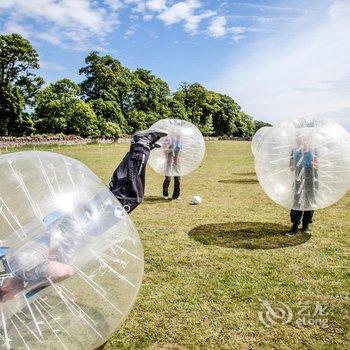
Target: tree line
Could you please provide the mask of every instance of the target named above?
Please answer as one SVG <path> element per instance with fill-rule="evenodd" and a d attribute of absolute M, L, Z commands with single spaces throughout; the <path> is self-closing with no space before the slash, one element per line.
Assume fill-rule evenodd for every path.
<path fill-rule="evenodd" d="M 8 35 L 0 35 L 0 135 L 9 135 L 18 136 L 38 134 L 73 134 L 85 137 L 118 137 L 123 134 L 130 134 L 138 130 L 146 129 L 159 119 L 170 118 L 185 119 L 197 125 L 204 135 L 249 137 L 253 135 L 258 128 L 269 124 L 255 120 L 244 112 L 241 108 L 231 97 L 208 90 L 199 83 L 182 83 L 178 89 L 172 93 L 167 83 L 147 70 L 140 67 L 133 71 L 124 66 L 116 59 L 109 55 L 101 55 L 94 50 L 85 59 L 85 65 L 78 72 L 83 78 L 80 84 L 66 78 L 45 86 L 44 79 L 34 73 L 39 67 L 39 56 L 29 41 L 17 33 Z"/>

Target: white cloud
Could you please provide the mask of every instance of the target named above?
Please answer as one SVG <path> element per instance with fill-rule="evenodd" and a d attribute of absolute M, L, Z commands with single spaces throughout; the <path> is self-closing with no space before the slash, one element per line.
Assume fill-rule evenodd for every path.
<path fill-rule="evenodd" d="M 104 0 L 105 4 L 111 9 L 114 11 L 118 11 L 122 9 L 124 7 L 124 3 L 123 5 L 122 1 L 118 0 Z"/>
<path fill-rule="evenodd" d="M 327 11 L 324 11 L 311 27 L 305 28 L 280 28 L 281 32 L 251 46 L 239 60 L 235 59 L 224 68 L 220 77 L 211 83 L 211 87 L 228 94 L 237 99 L 246 111 L 255 117 L 274 122 L 295 116 L 318 115 L 334 116 L 344 121 L 344 117 L 348 117 L 347 124 L 350 128 L 350 42 L 349 38 L 350 28 L 350 2 L 345 1 L 334 1 Z"/>
<path fill-rule="evenodd" d="M 151 10 L 153 11 L 157 11 L 159 12 L 166 9 L 166 6 L 167 0 L 150 0 L 146 2 L 146 7 Z"/>
<path fill-rule="evenodd" d="M 140 13 L 145 12 L 146 8 L 146 2 L 142 0 L 124 0 L 124 3 L 128 5 L 132 5 L 132 11 Z"/>
<path fill-rule="evenodd" d="M 16 33 L 26 37 L 29 36 L 30 30 L 25 26 L 14 21 L 10 20 L 8 21 L 6 21 L 4 25 L 4 31 L 8 33 Z"/>
<path fill-rule="evenodd" d="M 73 1 L 67 0 L 56 1 L 52 0 L 33 0 L 29 1 L 25 0 L 13 0 L 11 1 L 0 2 L 0 8 L 13 10 L 16 13 L 28 18 L 40 18 L 48 20 L 60 26 L 67 25 L 77 24 L 96 33 L 103 31 L 105 26 L 104 19 L 105 12 L 100 9 L 92 7 L 90 1 L 86 0 L 77 0 Z"/>
<path fill-rule="evenodd" d="M 42 60 L 40 60 L 40 67 L 44 69 L 52 70 L 57 71 L 64 71 L 66 68 L 61 65 L 54 62 Z"/>
<path fill-rule="evenodd" d="M 146 22 L 153 20 L 159 20 L 168 26 L 178 24 L 191 35 L 202 33 L 207 33 L 214 38 L 224 36 L 227 31 L 225 27 L 227 18 L 217 15 L 214 11 L 205 9 L 207 2 L 199 0 L 64 0 L 0 0 L 0 11 L 6 20 L 0 27 L 1 31 L 6 33 L 15 32 L 22 34 L 30 39 L 36 39 L 47 43 L 77 50 L 85 50 L 93 46 L 106 46 L 106 40 L 111 33 L 118 29 L 122 32 L 123 28 L 119 24 L 118 17 L 121 12 L 129 12 L 129 15 L 123 17 L 123 27 L 130 27 L 134 22 L 142 20 Z M 128 28 L 123 36 L 128 37 L 134 34 L 135 30 Z M 206 19 L 216 16 L 206 31 L 209 24 Z M 132 23 L 127 23 L 128 19 Z"/>
<path fill-rule="evenodd" d="M 149 22 L 147 21 L 151 21 L 153 19 L 153 15 L 149 14 L 145 14 L 143 17 L 143 20 Z"/>
<path fill-rule="evenodd" d="M 242 40 L 245 36 L 244 34 L 248 31 L 256 31 L 256 29 L 247 28 L 243 27 L 232 27 L 228 29 L 228 32 L 233 34 L 233 40 L 236 42 L 238 42 Z"/>
<path fill-rule="evenodd" d="M 130 28 L 126 30 L 124 34 L 124 38 L 127 39 L 132 36 L 136 33 L 137 29 L 135 26 L 131 26 Z"/>
<path fill-rule="evenodd" d="M 218 17 L 214 17 L 210 24 L 210 25 L 208 28 L 208 32 L 210 36 L 217 37 L 221 37 L 225 35 L 226 35 L 227 30 L 226 29 L 226 25 L 227 21 L 225 17 L 226 16 L 216 16 Z"/>
<path fill-rule="evenodd" d="M 52 44 L 56 45 L 61 44 L 61 41 L 59 37 L 51 33 L 47 32 L 38 32 L 40 33 L 35 33 L 35 38 L 37 38 L 49 43 Z"/>
<path fill-rule="evenodd" d="M 121 4 L 119 1 L 105 0 L 104 4 L 108 7 L 96 6 L 95 2 L 88 0 L 18 0 L 2 0 L 0 3 L 0 10 L 10 18 L 9 20 L 12 24 L 12 28 L 4 26 L 2 30 L 9 33 L 15 26 L 19 27 L 26 23 L 26 36 L 37 38 L 55 44 L 60 44 L 63 40 L 68 41 L 79 42 L 81 46 L 92 36 L 96 39 L 103 38 L 113 29 L 117 22 L 115 10 L 120 9 Z M 45 33 L 49 27 L 50 33 Z M 55 30 L 55 35 L 52 30 Z M 56 38 L 61 37 L 61 39 Z"/>
<path fill-rule="evenodd" d="M 255 4 L 247 2 L 235 2 L 235 5 L 238 6 L 248 7 L 255 8 L 261 11 L 268 10 L 277 11 L 281 11 L 292 12 L 290 11 L 298 12 L 309 13 L 310 11 L 303 6 L 296 6 L 292 7 L 284 6 L 274 6 L 262 4 Z"/>
<path fill-rule="evenodd" d="M 184 26 L 185 30 L 192 34 L 196 34 L 199 25 L 202 20 L 209 17 L 213 16 L 215 13 L 212 11 L 206 11 L 199 13 L 195 11 L 199 10 L 202 6 L 201 2 L 197 0 L 186 0 L 178 2 L 162 11 L 158 16 L 159 19 L 164 22 L 165 25 L 170 25 L 184 22 Z"/>

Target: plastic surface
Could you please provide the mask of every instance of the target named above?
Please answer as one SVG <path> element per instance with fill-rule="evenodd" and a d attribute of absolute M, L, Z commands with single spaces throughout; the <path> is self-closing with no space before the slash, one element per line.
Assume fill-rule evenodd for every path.
<path fill-rule="evenodd" d="M 263 141 L 265 135 L 270 129 L 271 131 L 271 127 L 269 127 L 265 126 L 257 130 L 252 139 L 251 146 L 252 152 L 255 158 L 257 152 L 258 152 Z"/>
<path fill-rule="evenodd" d="M 314 210 L 327 207 L 339 201 L 350 188 L 350 145 L 347 131 L 333 120 L 312 118 L 301 118 L 287 121 L 266 132 L 256 155 L 255 162 L 256 172 L 261 186 L 271 199 L 286 208 L 297 210 Z"/>
<path fill-rule="evenodd" d="M 143 271 L 143 250 L 138 234 L 129 217 L 120 204 L 95 174 L 79 161 L 54 153 L 40 152 L 18 152 L 0 156 L 0 233 L 1 245 L 9 249 L 2 249 L 2 261 L 0 315 L 0 341 L 3 349 L 94 349 L 105 341 L 121 324 L 132 307 L 141 283 Z"/>
<path fill-rule="evenodd" d="M 205 144 L 204 139 L 199 129 L 191 123 L 183 120 L 173 119 L 164 119 L 157 122 L 151 126 L 150 130 L 164 130 L 168 132 L 168 136 L 162 138 L 158 141 L 162 146 L 153 150 L 152 151 L 148 163 L 154 171 L 160 174 L 168 176 L 183 176 L 189 174 L 195 170 L 201 163 L 205 154 Z"/>

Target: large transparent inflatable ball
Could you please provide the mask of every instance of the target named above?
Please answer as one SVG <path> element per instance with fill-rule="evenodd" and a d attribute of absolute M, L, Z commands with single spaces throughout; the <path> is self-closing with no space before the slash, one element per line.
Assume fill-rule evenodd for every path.
<path fill-rule="evenodd" d="M 347 131 L 340 125 L 332 120 L 312 118 L 301 118 L 287 121 L 272 128 L 265 135 L 256 156 L 255 161 L 256 172 L 261 186 L 271 199 L 288 209 L 301 210 L 314 210 L 327 207 L 339 201 L 350 188 L 350 145 Z"/>
<path fill-rule="evenodd" d="M 261 145 L 264 138 L 264 137 L 269 130 L 271 130 L 271 127 L 269 127 L 265 126 L 257 130 L 252 139 L 251 146 L 252 152 L 255 158 L 257 152 L 259 151 Z"/>
<path fill-rule="evenodd" d="M 195 170 L 201 163 L 205 154 L 205 141 L 199 129 L 191 123 L 183 120 L 173 119 L 164 119 L 157 122 L 151 126 L 150 130 L 163 130 L 169 133 L 168 135 L 158 140 L 162 147 L 154 149 L 151 153 L 148 164 L 150 165 L 153 170 L 160 174 L 168 176 L 183 176 L 189 174 Z"/>
<path fill-rule="evenodd" d="M 0 291 L 0 341 L 3 349 L 94 349 L 104 342 L 123 322 L 135 301 L 141 282 L 143 271 L 143 249 L 135 227 L 121 205 L 96 175 L 80 162 L 59 154 L 44 152 L 18 152 L 0 156 L 0 254 L 1 258 Z"/>

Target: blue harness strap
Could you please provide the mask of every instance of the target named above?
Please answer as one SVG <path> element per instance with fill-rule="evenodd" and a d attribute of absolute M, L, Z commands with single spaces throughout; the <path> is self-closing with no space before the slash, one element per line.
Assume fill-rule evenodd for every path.
<path fill-rule="evenodd" d="M 39 286 L 31 290 L 25 294 L 26 298 L 28 298 L 28 299 L 34 296 L 38 293 L 44 289 L 48 287 L 48 285 L 43 285 Z"/>
<path fill-rule="evenodd" d="M 52 224 L 58 220 L 62 217 L 61 213 L 57 211 L 56 211 L 49 214 L 44 217 L 43 222 L 45 227 L 49 227 Z"/>
<path fill-rule="evenodd" d="M 0 259 L 4 259 L 7 253 L 8 253 L 9 247 L 4 246 L 0 246 Z"/>

